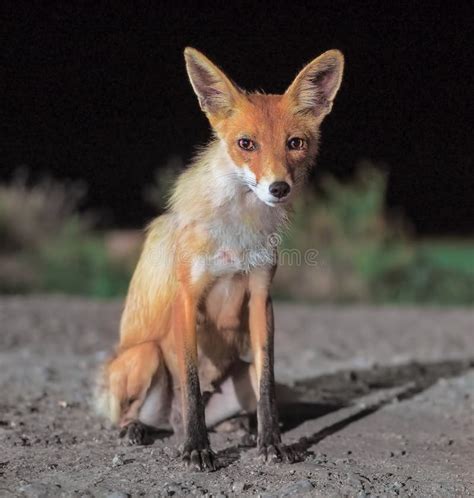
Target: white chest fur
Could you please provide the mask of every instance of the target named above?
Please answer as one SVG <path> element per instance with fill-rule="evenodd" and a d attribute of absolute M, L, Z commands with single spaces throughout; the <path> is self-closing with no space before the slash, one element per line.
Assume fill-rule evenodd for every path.
<path fill-rule="evenodd" d="M 272 266 L 275 262 L 276 247 L 274 241 L 280 239 L 274 236 L 286 221 L 286 211 L 284 207 L 267 205 L 250 189 L 242 168 L 239 168 L 232 162 L 221 143 L 215 150 L 215 154 L 208 163 L 208 167 L 204 169 L 206 180 L 203 190 L 209 209 L 202 218 L 193 218 L 200 232 L 208 234 L 212 248 L 208 254 L 196 257 L 192 263 L 192 276 L 197 279 L 205 271 L 217 276 L 241 272 L 248 272 L 257 267 Z"/>

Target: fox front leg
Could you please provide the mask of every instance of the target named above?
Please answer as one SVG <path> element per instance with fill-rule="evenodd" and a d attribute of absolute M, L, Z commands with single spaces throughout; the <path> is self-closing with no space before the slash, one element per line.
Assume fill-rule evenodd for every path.
<path fill-rule="evenodd" d="M 188 289 L 182 286 L 173 309 L 173 329 L 175 340 L 181 388 L 182 404 L 182 412 L 184 428 L 184 441 L 182 455 L 183 459 L 187 466 L 199 470 L 216 470 L 215 454 L 211 450 L 205 421 L 204 406 L 200 390 L 197 361 L 197 345 L 196 328 L 197 300 Z"/>
<path fill-rule="evenodd" d="M 249 320 L 251 341 L 255 364 L 257 381 L 257 415 L 258 431 L 257 444 L 259 456 L 266 461 L 273 462 L 282 460 L 293 462 L 299 459 L 299 455 L 295 453 L 293 449 L 282 445 L 276 402 L 274 372 L 274 321 L 272 301 L 268 291 L 274 270 L 265 271 L 260 270 L 250 276 Z"/>

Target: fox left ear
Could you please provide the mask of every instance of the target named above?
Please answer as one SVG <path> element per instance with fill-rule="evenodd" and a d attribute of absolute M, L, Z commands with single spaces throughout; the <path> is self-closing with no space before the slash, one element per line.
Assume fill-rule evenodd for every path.
<path fill-rule="evenodd" d="M 304 113 L 311 112 L 323 116 L 329 114 L 332 108 L 333 101 L 341 84 L 344 65 L 344 55 L 338 50 L 329 50 L 321 55 L 305 66 L 297 76 L 285 93 L 292 99 L 298 112 Z"/>

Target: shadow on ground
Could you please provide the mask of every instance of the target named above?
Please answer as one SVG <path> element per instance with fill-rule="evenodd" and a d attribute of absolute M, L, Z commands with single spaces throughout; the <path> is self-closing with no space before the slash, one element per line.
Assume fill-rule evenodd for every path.
<path fill-rule="evenodd" d="M 401 388 L 391 395 L 385 397 L 355 412 L 330 426 L 307 437 L 303 438 L 294 445 L 300 451 L 305 451 L 325 438 L 343 429 L 352 423 L 372 414 L 391 402 L 406 400 L 424 391 L 443 378 L 455 377 L 474 367 L 474 359 L 469 360 L 445 361 L 430 363 L 411 362 L 406 364 L 393 366 L 382 366 L 376 365 L 372 368 L 363 370 L 350 370 L 338 372 L 334 374 L 298 381 L 293 388 L 284 387 L 286 396 L 296 396 L 305 400 L 298 402 L 285 402 L 280 405 L 280 416 L 283 432 L 289 431 L 307 420 L 314 419 L 326 414 L 351 405 L 358 399 L 378 391 Z"/>
<path fill-rule="evenodd" d="M 316 419 L 330 413 L 352 406 L 357 406 L 355 402 L 359 399 L 378 392 L 389 391 L 389 394 L 355 411 L 333 424 L 309 436 L 305 436 L 291 446 L 299 453 L 309 455 L 309 448 L 353 423 L 370 415 L 392 402 L 407 400 L 431 387 L 440 379 L 458 376 L 474 367 L 474 359 L 445 361 L 426 363 L 414 362 L 393 366 L 376 366 L 363 370 L 346 370 L 296 382 L 294 386 L 277 385 L 280 421 L 283 433 L 292 430 L 306 421 Z M 219 458 L 224 467 L 239 459 L 239 449 L 243 446 L 251 446 L 251 444 L 242 443 L 219 452 Z M 252 433 L 256 434 L 256 419 L 252 417 L 250 427 Z"/>

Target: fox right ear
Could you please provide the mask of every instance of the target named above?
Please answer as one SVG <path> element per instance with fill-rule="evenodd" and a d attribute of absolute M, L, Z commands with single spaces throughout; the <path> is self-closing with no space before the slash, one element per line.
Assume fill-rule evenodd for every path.
<path fill-rule="evenodd" d="M 208 115 L 229 115 L 234 108 L 235 102 L 239 95 L 240 91 L 220 69 L 212 63 L 209 59 L 196 49 L 187 46 L 184 52 L 188 76 L 192 86 L 198 98 L 201 109 Z"/>

